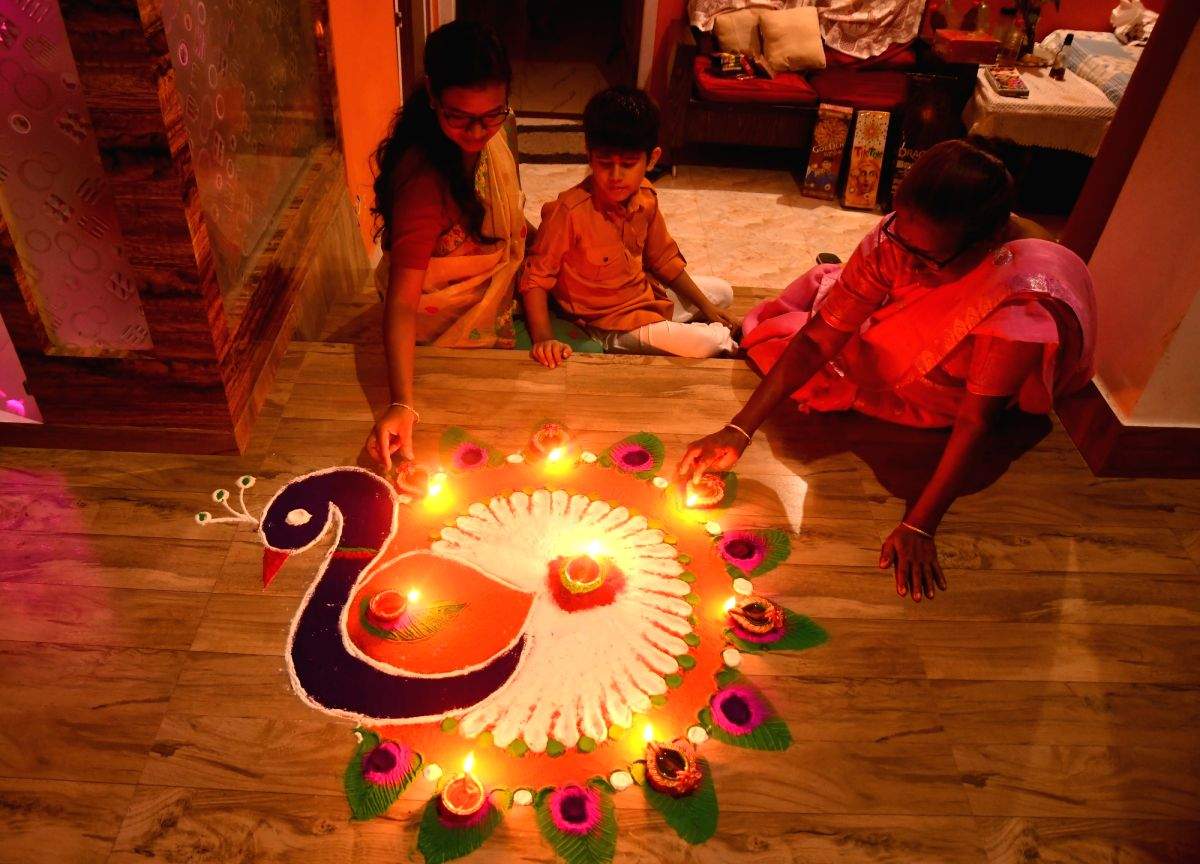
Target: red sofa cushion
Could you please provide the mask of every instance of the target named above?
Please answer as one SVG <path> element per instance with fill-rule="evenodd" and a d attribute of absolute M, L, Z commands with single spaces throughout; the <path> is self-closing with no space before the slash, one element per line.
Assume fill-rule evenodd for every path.
<path fill-rule="evenodd" d="M 820 101 L 840 104 L 862 109 L 897 110 L 905 105 L 908 92 L 908 81 L 905 73 L 888 71 L 874 72 L 863 72 L 841 69 L 828 69 L 812 76 L 811 83 Z"/>
<path fill-rule="evenodd" d="M 756 78 L 739 79 L 722 77 L 713 73 L 710 59 L 706 54 L 695 57 L 694 78 L 698 95 L 703 100 L 717 102 L 745 102 L 765 104 L 812 105 L 818 101 L 817 94 L 803 75 L 791 72 L 778 73 L 774 79 Z"/>
<path fill-rule="evenodd" d="M 866 59 L 857 58 L 825 46 L 826 69 L 845 69 L 883 71 L 906 71 L 916 68 L 917 58 L 912 42 L 894 44 L 880 54 Z"/>

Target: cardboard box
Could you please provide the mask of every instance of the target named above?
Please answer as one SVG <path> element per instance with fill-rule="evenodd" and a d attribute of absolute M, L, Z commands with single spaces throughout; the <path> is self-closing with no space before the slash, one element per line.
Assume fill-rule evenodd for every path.
<path fill-rule="evenodd" d="M 934 31 L 933 50 L 936 55 L 943 60 L 950 63 L 977 64 L 983 65 L 995 63 L 1000 51 L 1000 42 L 989 33 L 980 31 L 940 29 Z"/>
<path fill-rule="evenodd" d="M 807 196 L 831 200 L 836 199 L 838 180 L 841 172 L 853 109 L 845 106 L 822 104 L 818 110 L 818 118 L 814 130 L 809 160 L 801 193 Z"/>
<path fill-rule="evenodd" d="M 891 113 L 883 111 L 860 110 L 856 113 L 853 140 L 850 152 L 850 160 L 842 200 L 843 207 L 861 209 L 874 209 L 876 205 Z"/>

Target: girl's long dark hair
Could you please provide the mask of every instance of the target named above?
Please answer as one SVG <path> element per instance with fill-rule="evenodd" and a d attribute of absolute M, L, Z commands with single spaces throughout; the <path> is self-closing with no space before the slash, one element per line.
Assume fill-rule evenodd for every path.
<path fill-rule="evenodd" d="M 494 83 L 511 84 L 511 67 L 503 45 L 492 30 L 476 22 L 453 21 L 429 34 L 424 53 L 425 77 L 415 86 L 393 118 L 388 134 L 379 144 L 372 157 L 375 174 L 373 212 L 377 226 L 375 235 L 387 250 L 390 244 L 394 190 L 398 165 L 409 150 L 415 147 L 446 182 L 451 196 L 464 215 L 467 226 L 475 237 L 481 237 L 484 208 L 474 191 L 474 178 L 464 169 L 461 149 L 443 133 L 430 99 L 430 92 L 435 99 L 450 87 L 477 87 Z"/>

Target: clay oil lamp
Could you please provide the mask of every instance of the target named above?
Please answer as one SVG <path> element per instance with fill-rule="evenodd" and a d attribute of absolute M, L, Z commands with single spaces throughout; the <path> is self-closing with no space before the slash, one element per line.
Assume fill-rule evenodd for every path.
<path fill-rule="evenodd" d="M 736 635 L 751 641 L 773 641 L 772 637 L 778 640 L 783 634 L 786 623 L 785 613 L 782 607 L 763 597 L 753 595 L 735 600 L 728 610 L 728 617 Z"/>
<path fill-rule="evenodd" d="M 464 761 L 463 771 L 447 783 L 440 794 L 440 807 L 445 815 L 457 821 L 471 821 L 481 813 L 487 803 L 487 795 L 482 783 L 470 773 L 474 766 L 474 754 L 470 752 Z"/>
<path fill-rule="evenodd" d="M 699 477 L 690 479 L 686 484 L 685 497 L 685 503 L 688 508 L 695 509 L 711 509 L 720 505 L 726 496 L 726 484 L 722 477 L 713 473 L 705 473 Z"/>
<path fill-rule="evenodd" d="M 669 743 L 654 742 L 652 729 L 648 724 L 645 731 L 647 740 L 645 753 L 646 779 L 652 788 L 661 793 L 682 798 L 696 790 L 702 781 L 702 774 L 693 744 L 684 739 L 676 739 Z"/>

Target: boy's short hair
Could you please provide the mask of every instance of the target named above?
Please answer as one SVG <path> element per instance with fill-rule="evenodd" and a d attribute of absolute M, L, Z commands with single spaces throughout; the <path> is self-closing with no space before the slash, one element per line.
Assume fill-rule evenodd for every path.
<path fill-rule="evenodd" d="M 624 86 L 610 87 L 594 95 L 585 106 L 583 121 L 586 146 L 588 150 L 607 148 L 620 151 L 642 151 L 648 156 L 659 143 L 660 112 L 646 92 L 640 89 Z"/>

